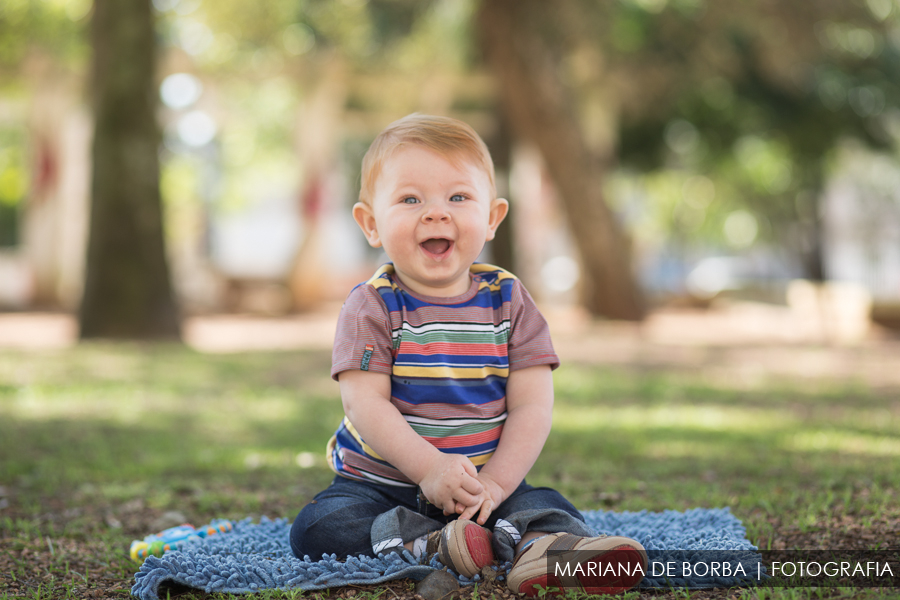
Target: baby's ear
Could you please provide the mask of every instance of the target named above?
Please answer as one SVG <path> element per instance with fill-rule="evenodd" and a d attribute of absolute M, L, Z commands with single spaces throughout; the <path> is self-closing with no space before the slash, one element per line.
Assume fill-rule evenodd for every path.
<path fill-rule="evenodd" d="M 354 219 L 357 223 L 365 236 L 370 246 L 377 248 L 383 246 L 378 233 L 373 211 L 371 206 L 361 202 L 357 202 L 353 207 L 352 212 Z"/>
<path fill-rule="evenodd" d="M 507 215 L 509 208 L 509 204 L 507 200 L 502 198 L 497 198 L 492 201 L 489 216 L 489 226 L 487 234 L 486 241 L 492 240 L 495 236 L 497 228 Z"/>

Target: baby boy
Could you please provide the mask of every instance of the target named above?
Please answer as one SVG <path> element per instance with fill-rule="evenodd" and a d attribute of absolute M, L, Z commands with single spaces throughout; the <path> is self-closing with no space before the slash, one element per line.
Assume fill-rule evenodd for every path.
<path fill-rule="evenodd" d="M 333 483 L 299 513 L 291 531 L 291 546 L 297 557 L 337 554 L 339 558 L 407 550 L 422 561 L 434 557 L 463 576 L 471 577 L 496 560 L 513 561 L 507 584 L 514 592 L 534 595 L 542 588 L 563 586 L 548 566 L 548 552 L 573 551 L 580 564 L 592 563 L 576 586 L 590 593 L 618 593 L 637 585 L 647 561 L 643 546 L 629 538 L 598 536 L 571 503 L 554 489 L 532 487 L 524 481 L 550 433 L 553 401 L 552 370 L 559 366 L 546 322 L 518 278 L 503 269 L 475 261 L 508 212 L 509 202 L 496 196 L 492 159 L 483 141 L 468 125 L 455 119 L 412 114 L 388 126 L 373 142 L 363 160 L 361 190 L 352 214 L 370 245 L 383 249 L 389 259 L 368 281 L 353 288 L 341 311 L 333 351 L 332 377 L 338 380 L 345 416 L 328 446 L 328 462 L 336 474 Z"/>

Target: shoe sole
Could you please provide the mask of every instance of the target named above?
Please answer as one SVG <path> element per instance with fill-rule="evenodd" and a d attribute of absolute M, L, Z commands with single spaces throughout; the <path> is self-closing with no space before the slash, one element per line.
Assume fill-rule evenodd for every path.
<path fill-rule="evenodd" d="M 603 548 L 592 548 L 588 545 L 572 551 L 579 561 L 576 565 L 570 565 L 572 575 L 562 578 L 554 573 L 548 573 L 549 561 L 546 555 L 533 561 L 528 565 L 521 565 L 525 579 L 518 587 L 518 592 L 530 596 L 540 595 L 541 591 L 556 588 L 559 592 L 551 592 L 562 594 L 568 589 L 580 590 L 588 594 L 602 594 L 613 595 L 622 593 L 634 587 L 643 579 L 646 566 L 646 557 L 625 538 L 603 538 Z"/>
<path fill-rule="evenodd" d="M 491 542 L 492 536 L 488 530 L 474 523 L 465 523 L 460 532 L 458 526 L 451 529 L 452 534 L 446 538 L 446 548 L 449 555 L 449 566 L 462 575 L 470 577 L 481 572 L 482 568 L 494 562 L 494 556 Z"/>

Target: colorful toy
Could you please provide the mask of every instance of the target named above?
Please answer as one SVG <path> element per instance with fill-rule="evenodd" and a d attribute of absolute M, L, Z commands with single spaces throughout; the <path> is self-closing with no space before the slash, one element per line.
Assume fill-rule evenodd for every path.
<path fill-rule="evenodd" d="M 226 520 L 218 519 L 198 529 L 189 524 L 185 524 L 167 529 L 156 534 L 150 535 L 141 540 L 134 540 L 130 545 L 130 557 L 137 562 L 141 562 L 151 555 L 160 557 L 166 552 L 177 549 L 190 540 L 202 539 L 215 534 L 230 532 L 233 528 L 232 522 Z"/>

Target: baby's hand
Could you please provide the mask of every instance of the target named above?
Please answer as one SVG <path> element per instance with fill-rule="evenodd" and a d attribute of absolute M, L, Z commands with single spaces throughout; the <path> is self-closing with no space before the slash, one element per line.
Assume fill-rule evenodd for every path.
<path fill-rule="evenodd" d="M 456 507 L 456 512 L 460 513 L 459 519 L 471 519 L 478 513 L 477 521 L 480 525 L 484 525 L 494 508 L 499 505 L 506 499 L 507 495 L 501 486 L 488 474 L 482 472 L 477 475 L 477 479 L 483 485 L 483 490 L 475 503 L 467 503 L 457 502 Z"/>
<path fill-rule="evenodd" d="M 454 514 L 458 502 L 468 506 L 477 502 L 479 495 L 483 493 L 484 488 L 477 478 L 478 473 L 474 465 L 468 457 L 458 454 L 450 454 L 440 453 L 432 462 L 425 477 L 418 484 L 428 501 L 442 509 L 445 515 Z"/>

